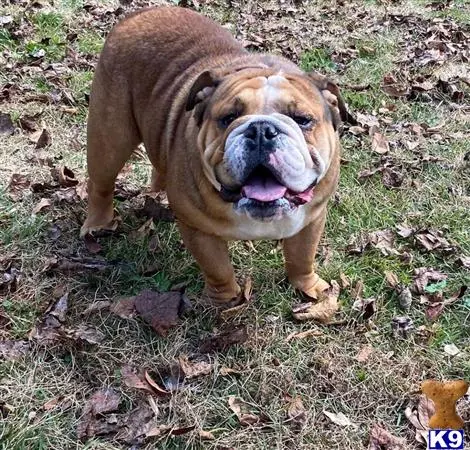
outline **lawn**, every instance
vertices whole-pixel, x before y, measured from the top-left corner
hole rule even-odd
[[[423,404],[419,386],[424,379],[470,379],[470,276],[470,8],[466,0],[340,1],[154,1],[16,0],[0,6],[0,449],[165,449],[413,449],[426,447],[409,412]],[[339,282],[341,310],[328,325],[295,322],[291,307],[302,300],[286,282],[279,242],[234,242],[230,247],[238,278],[252,281],[253,292],[244,307],[227,319],[200,302],[203,281],[173,222],[152,217],[146,204],[155,206],[160,217],[163,206],[146,192],[151,166],[139,150],[119,176],[115,206],[121,219],[117,231],[87,243],[78,238],[86,207],[86,120],[88,95],[97,57],[111,26],[128,13],[146,5],[177,4],[197,10],[224,25],[251,50],[283,54],[307,69],[325,73],[337,82],[358,124],[345,124],[342,134],[342,170],[339,190],[330,204],[327,225],[318,256],[318,270],[322,278]],[[116,305],[144,290],[183,289],[192,306],[164,338],[141,319],[116,310]],[[239,344],[207,353],[200,343],[220,330],[247,329]],[[95,414],[90,408],[90,399],[105,390],[116,404]],[[470,396],[457,403],[469,434]]]

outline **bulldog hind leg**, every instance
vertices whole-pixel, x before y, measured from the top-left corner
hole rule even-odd
[[[94,231],[110,229],[115,229],[113,198],[116,178],[122,168],[140,142],[139,134],[132,118],[125,108],[117,104],[115,108],[105,109],[110,104],[97,96],[96,101],[91,104],[88,123],[87,138],[88,191],[88,211],[86,220],[81,229],[81,236]]]

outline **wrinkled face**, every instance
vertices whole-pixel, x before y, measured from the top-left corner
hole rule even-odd
[[[293,212],[301,205],[310,202],[315,195],[315,187],[326,173],[336,144],[336,134],[332,124],[330,110],[320,90],[305,76],[298,74],[293,75],[264,70],[247,70],[228,77],[212,92],[204,111],[198,141],[202,154],[205,173],[224,201],[232,203],[235,211],[240,214],[246,214],[254,219],[264,221],[278,220]]]

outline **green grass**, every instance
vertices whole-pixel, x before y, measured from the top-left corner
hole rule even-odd
[[[401,311],[396,293],[388,286],[383,273],[392,270],[403,284],[412,284],[414,268],[431,266],[448,274],[445,296],[470,283],[470,272],[453,263],[458,254],[470,255],[469,192],[470,178],[463,158],[470,150],[470,143],[452,133],[468,131],[469,124],[444,101],[440,103],[391,98],[381,91],[382,76],[401,71],[396,62],[405,43],[398,29],[387,28],[384,33],[369,33],[369,25],[384,14],[384,2],[367,2],[366,14],[352,32],[338,37],[327,24],[343,25],[365,2],[346,3],[341,11],[331,12],[321,2],[307,13],[326,21],[324,34],[300,35],[306,49],[299,61],[304,70],[317,70],[337,79],[352,110],[391,118],[392,125],[381,124],[381,130],[393,144],[389,155],[407,173],[404,187],[392,191],[384,187],[379,174],[361,181],[358,173],[375,165],[380,158],[370,150],[370,137],[345,134],[342,139],[343,157],[350,162],[342,166],[338,202],[330,202],[327,225],[318,258],[320,275],[329,281],[345,274],[353,283],[364,282],[364,297],[375,297],[377,310],[370,324],[352,321],[354,301],[350,287],[340,293],[341,310],[336,317],[341,324],[328,327],[293,322],[290,308],[301,299],[285,281],[282,253],[275,242],[231,243],[230,248],[233,263],[239,278],[252,277],[255,301],[234,321],[248,324],[250,337],[246,344],[212,356],[213,374],[191,381],[170,399],[158,399],[158,423],[171,426],[196,425],[196,431],[186,435],[149,440],[142,448],[183,449],[367,448],[369,430],[373,423],[382,423],[407,442],[407,450],[415,448],[413,428],[404,417],[405,406],[415,401],[421,380],[428,378],[470,378],[469,348],[470,294],[447,308],[434,324],[425,317],[426,308],[415,295],[409,312]],[[0,339],[24,339],[54,298],[54,290],[64,286],[69,293],[68,328],[83,323],[97,327],[106,337],[101,346],[66,345],[42,348],[34,345],[31,354],[16,361],[0,362],[0,398],[14,408],[0,425],[0,450],[65,448],[115,450],[127,447],[100,437],[79,444],[75,429],[85,401],[97,389],[109,385],[123,394],[122,408],[127,411],[147,401],[146,396],[122,384],[121,366],[126,363],[154,370],[174,362],[179,355],[196,353],[199,341],[221,325],[211,310],[197,303],[204,283],[195,261],[183,246],[175,223],[158,223],[150,235],[139,239],[132,234],[145,220],[136,216],[139,199],[114,202],[122,221],[119,233],[100,239],[103,258],[114,265],[103,271],[61,273],[43,270],[49,257],[91,257],[77,233],[85,215],[85,203],[54,203],[50,209],[33,217],[32,210],[43,195],[26,192],[22,202],[10,201],[6,188],[12,173],[29,173],[33,182],[51,182],[50,168],[30,161],[38,152],[21,131],[3,139],[0,151],[0,257],[12,253],[21,276],[17,290],[0,296],[0,318],[5,315],[11,320]],[[14,39],[14,29],[0,29],[0,50],[7,50],[10,63],[32,61],[31,54],[43,48],[46,62],[62,61],[68,44],[85,60],[95,62],[114,17],[108,14],[94,16],[83,8],[83,0],[61,0],[50,7],[26,12],[15,7],[2,7],[2,14],[10,13],[30,26],[29,32]],[[42,151],[71,168],[80,180],[85,179],[86,101],[93,75],[92,70],[73,68],[72,73],[55,79],[36,74],[15,77],[20,88],[32,88],[34,93],[47,93],[57,89],[69,91],[77,103],[78,112],[64,112],[70,105],[22,102],[22,93],[1,105],[15,119],[42,110],[41,119],[52,135],[52,146]],[[146,288],[165,290],[184,281],[195,308],[162,340],[141,319],[123,320],[103,310],[85,317],[81,314],[92,302],[135,294]],[[457,255],[424,252],[410,239],[397,238],[396,247],[413,255],[410,263],[370,247],[361,255],[349,255],[345,247],[362,233],[388,229],[405,222],[415,227],[432,227],[444,231],[447,238],[458,245]],[[229,395],[238,395],[270,419],[270,431],[242,427],[228,406]],[[247,33],[253,25],[242,18],[253,14],[246,4],[238,10],[215,2],[200,4],[204,13]],[[287,395],[301,397],[307,411],[307,425],[299,431],[286,424]],[[150,167],[146,160],[136,160],[122,182],[135,189],[148,184]],[[395,316],[407,314],[417,330],[408,340],[394,340],[390,323]],[[413,8],[410,14],[451,15],[461,23],[467,23],[464,2],[458,0],[441,12]],[[443,124],[440,141],[425,135],[416,138],[403,124],[412,122],[433,126]],[[344,412],[358,428],[340,428],[328,421],[321,411]],[[333,43],[354,45],[358,55],[336,65]],[[412,172],[407,165],[420,153],[443,157],[443,161],[424,164]],[[323,334],[312,338],[286,341],[288,335],[313,328]],[[63,395],[69,400],[69,407],[43,410],[44,403]],[[372,345],[374,352],[364,363],[354,359],[364,345]],[[445,344],[455,344],[464,354],[452,359],[443,352]],[[212,430],[216,441],[201,441],[198,436],[197,429]],[[292,17],[282,12],[272,23],[281,30]],[[403,141],[421,139],[419,148],[408,152]],[[1,78],[5,83],[18,74],[3,66]],[[223,366],[239,370],[240,375],[221,376]],[[149,251],[149,242],[156,235],[161,243],[155,252]],[[54,240],[49,236],[52,224],[60,227],[61,235]],[[397,109],[385,114],[378,111],[385,105],[394,105]],[[370,85],[360,92],[349,88],[354,85]],[[67,43],[67,35],[77,33],[77,39]],[[101,2],[103,9],[114,4]],[[411,0],[405,6],[415,8]]]

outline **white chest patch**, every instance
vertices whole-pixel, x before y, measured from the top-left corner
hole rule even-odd
[[[296,210],[280,219],[267,222],[263,222],[254,219],[245,214],[237,215],[237,226],[233,229],[227,230],[232,238],[243,240],[261,240],[282,239],[290,237],[296,234],[308,224],[307,212],[303,206],[299,206]]]

